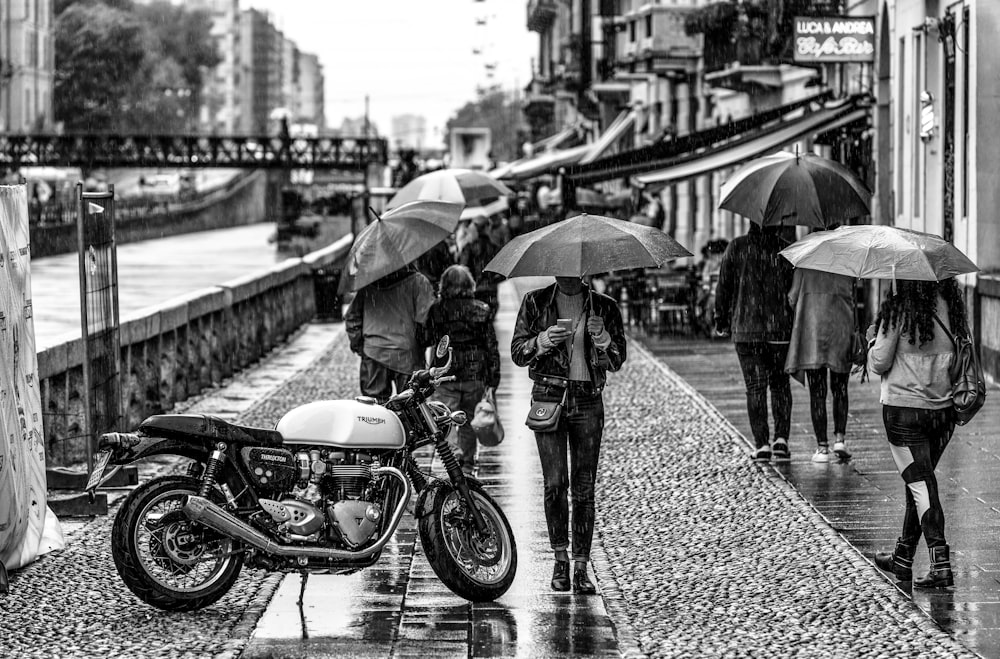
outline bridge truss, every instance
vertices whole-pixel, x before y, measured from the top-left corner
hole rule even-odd
[[[156,167],[302,169],[364,171],[368,164],[388,162],[388,144],[385,138],[338,137],[142,135],[93,134],[71,135],[24,134],[0,134],[0,169],[27,166],[77,166],[85,168],[112,167]]]

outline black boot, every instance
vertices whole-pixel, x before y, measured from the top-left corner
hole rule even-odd
[[[586,565],[582,567],[577,566],[574,570],[573,587],[574,593],[587,595],[596,594],[596,587],[590,580],[587,574]]]
[[[893,573],[897,580],[902,581],[908,581],[912,580],[912,567],[916,548],[915,544],[905,544],[900,537],[897,541],[893,553],[881,552],[875,553],[875,560],[876,566],[885,571]]]
[[[930,571],[923,577],[919,577],[913,580],[913,587],[932,588],[937,588],[954,586],[954,580],[950,560],[948,544],[929,548],[930,562]]]

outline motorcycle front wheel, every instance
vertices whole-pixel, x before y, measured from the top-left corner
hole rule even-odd
[[[112,533],[112,552],[117,570],[128,588],[143,601],[160,609],[172,611],[192,611],[210,605],[226,594],[237,578],[242,567],[243,557],[233,541],[220,536],[213,531],[188,520],[182,509],[187,496],[198,493],[199,481],[190,477],[172,476],[153,480],[138,488],[126,499],[116,517]]]
[[[493,601],[508,590],[516,574],[517,560],[516,543],[509,523],[500,507],[477,482],[470,480],[469,485],[473,499],[486,524],[486,531],[480,534],[467,512],[467,503],[460,493],[449,484],[433,500],[431,509],[420,519],[418,528],[423,549],[434,572],[448,588],[465,599],[475,602]]]

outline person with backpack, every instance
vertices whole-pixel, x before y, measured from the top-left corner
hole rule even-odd
[[[939,282],[898,280],[881,305],[875,321],[868,330],[870,371],[881,376],[880,402],[883,406],[883,419],[892,456],[905,485],[905,509],[902,532],[892,552],[877,552],[875,564],[901,581],[912,581],[914,587],[950,587],[954,582],[949,549],[945,535],[945,519],[934,471],[951,438],[955,425],[953,410],[953,388],[950,370],[956,354],[948,332],[964,332],[966,327],[964,298],[954,277]],[[913,578],[912,567],[917,545],[922,534],[930,554],[930,572],[925,576]]]

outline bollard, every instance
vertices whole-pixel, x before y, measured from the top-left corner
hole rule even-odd
[[[314,291],[316,311],[316,320],[320,322],[341,322],[343,318],[342,307],[343,301],[338,292],[339,280],[341,272],[339,269],[319,269],[314,272]]]

